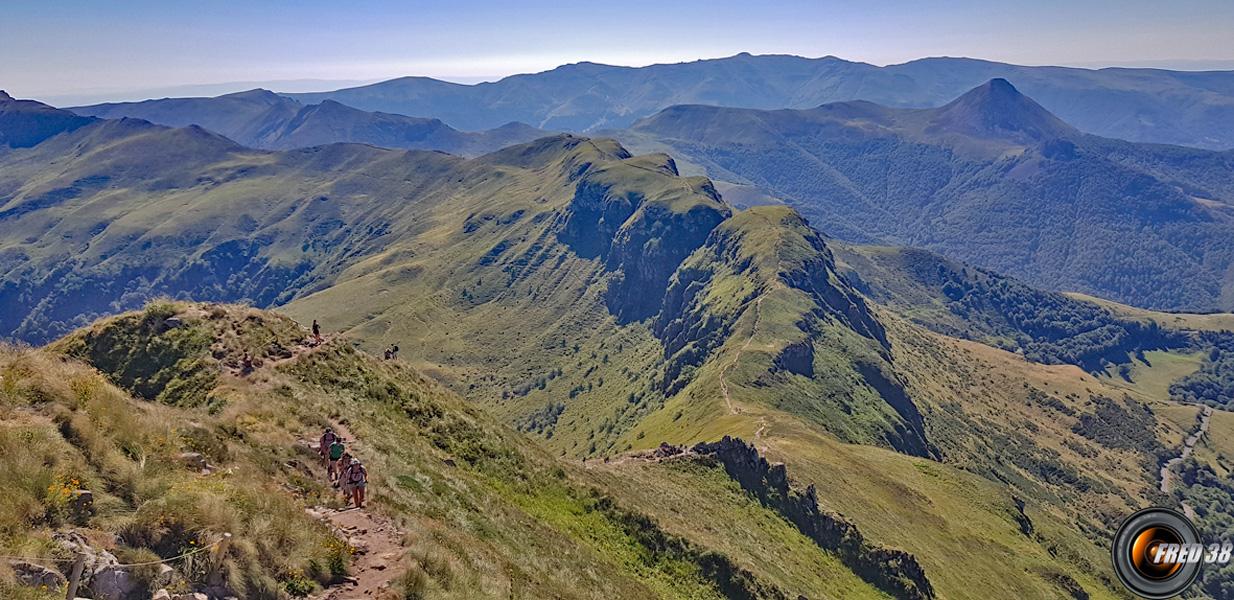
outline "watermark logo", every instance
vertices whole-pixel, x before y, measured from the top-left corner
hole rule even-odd
[[[1227,564],[1230,560],[1234,545],[1229,543],[1205,544],[1201,541],[1197,530],[1187,517],[1173,510],[1161,508],[1149,508],[1138,512],[1127,518],[1117,531],[1112,548],[1114,570],[1122,583],[1135,594],[1151,600],[1171,598],[1179,594],[1196,580],[1204,564]]]

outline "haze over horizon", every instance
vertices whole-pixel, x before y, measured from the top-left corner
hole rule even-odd
[[[773,7],[688,0],[670,6],[638,0],[607,8],[558,6],[541,1],[507,5],[484,0],[470,0],[445,6],[372,0],[344,7],[317,0],[290,5],[222,1],[207,9],[141,0],[139,10],[118,11],[93,3],[74,1],[52,6],[18,2],[0,23],[0,45],[7,59],[0,63],[0,87],[17,96],[60,99],[131,100],[143,94],[216,93],[288,82],[290,90],[325,89],[412,75],[472,83],[584,61],[627,66],[682,62],[750,53],[837,57],[880,65],[900,63],[931,56],[961,56],[1027,65],[1132,66],[1193,70],[1234,68],[1234,43],[1227,34],[1234,26],[1234,5],[1212,0],[1192,0],[1167,6],[1149,2],[1089,2],[1080,7],[1053,0],[1032,6],[998,5],[962,0],[927,7],[897,0],[859,8],[839,3],[786,2]]]

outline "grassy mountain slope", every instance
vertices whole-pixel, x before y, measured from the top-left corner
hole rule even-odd
[[[639,488],[613,485],[574,465],[558,462],[513,432],[495,425],[443,388],[406,367],[369,358],[339,339],[315,349],[301,345],[307,333],[280,315],[235,307],[156,302],[144,311],[115,317],[73,334],[44,351],[5,349],[5,409],[20,418],[6,420],[5,435],[10,441],[34,434],[54,460],[35,470],[8,469],[15,489],[33,494],[19,497],[31,511],[6,513],[13,537],[5,550],[54,553],[46,540],[53,531],[69,527],[40,494],[42,481],[68,477],[78,486],[96,490],[98,514],[78,522],[94,535],[119,530],[122,552],[168,554],[191,540],[235,531],[228,585],[246,598],[275,598],[307,579],[327,582],[340,576],[351,557],[301,506],[336,503],[309,467],[316,461],[304,443],[329,423],[345,423],[372,476],[372,509],[390,515],[406,532],[407,551],[389,566],[408,571],[406,597],[543,597],[788,598],[805,591],[820,597],[886,597],[846,569],[835,556],[807,543],[779,517],[735,491],[723,471],[699,466],[700,495],[710,488],[723,496],[707,500],[713,515],[729,515],[762,540],[759,554],[714,530],[678,523],[671,533],[633,508],[643,499],[675,495],[666,482],[650,481]],[[187,360],[200,361],[214,378],[190,386],[207,397],[178,404],[164,394],[154,401],[131,398],[111,385],[148,397],[152,380],[164,392],[185,385],[181,366]],[[176,464],[176,453],[185,448],[204,453],[213,467],[201,475]],[[239,353],[251,352],[258,370],[238,376]],[[108,380],[74,361],[62,362],[58,353],[89,360]],[[769,563],[761,550],[795,558],[796,564]],[[150,352],[180,361],[152,362],[143,354]],[[135,379],[131,368],[150,369]],[[165,354],[150,348],[178,348]]]
[[[674,104],[698,104],[759,109],[808,108],[831,102],[866,100],[894,107],[916,108],[941,106],[967,90],[993,78],[1006,78],[1067,122],[1091,134],[1135,141],[1180,144],[1213,149],[1234,149],[1234,76],[1229,72],[1176,72],[1153,69],[1087,69],[1021,66],[961,58],[931,58],[882,67],[829,57],[815,59],[778,55],[756,56],[742,54],[726,58],[634,68],[584,63],[567,65],[541,73],[510,76],[496,82],[464,86],[421,77],[407,77],[355,88],[291,96],[313,104],[329,98],[362,109],[413,115],[433,115],[461,129],[485,129],[514,120],[546,128],[579,131],[622,127]]]
[[[422,506],[451,517],[443,548],[467,584],[450,590],[517,590],[530,595],[567,595],[567,581],[609,581],[608,596],[686,595],[734,586],[768,597],[814,590],[824,597],[860,589],[873,596],[914,588],[947,598],[985,597],[978,580],[995,580],[1007,595],[1022,597],[1111,596],[1117,586],[1104,565],[1103,548],[1118,517],[1153,501],[1157,462],[1182,435],[1179,420],[1074,367],[1047,367],[983,345],[934,334],[867,300],[840,272],[828,243],[789,207],[769,206],[733,213],[706,178],[682,176],[666,155],[633,156],[613,141],[554,136],[473,159],[343,144],[289,153],[248,150],[198,128],[174,130],[125,119],[90,125],[5,156],[5,302],[21,310],[10,330],[35,339],[158,293],[275,303],[302,322],[315,318],[373,352],[397,342],[406,362],[539,441],[534,445],[488,424],[478,412],[456,412],[453,396],[413,374],[386,363],[377,366],[339,344],[274,368],[292,379],[254,389],[228,378],[238,348],[251,346],[263,363],[295,346],[287,322],[266,316],[249,325],[266,338],[227,334],[227,322],[176,308],[202,325],[160,332],[135,315],[105,322],[56,346],[95,364],[136,394],[190,411],[226,416],[256,391],[254,427],[300,413],[310,431],[337,397],[358,437],[373,445],[393,509]],[[716,442],[737,435],[786,468],[766,466],[750,455],[736,463],[694,452],[681,464],[626,455],[670,443]],[[482,494],[474,505],[501,509],[491,520],[454,507],[452,491],[434,503],[415,494],[444,491],[415,476],[422,470],[451,488]],[[675,495],[713,502],[725,529],[673,520]],[[593,473],[612,502],[553,480],[556,466],[572,477]],[[752,536],[784,544],[766,551],[730,539],[747,521],[767,524]],[[565,541],[578,552],[519,547],[518,536]],[[458,484],[444,458],[479,471]],[[670,524],[650,528],[634,509]],[[793,549],[812,546],[823,554],[802,557]],[[1009,556],[1034,556],[1025,571]],[[626,468],[643,486],[621,484]],[[420,404],[440,394],[439,408]],[[764,556],[797,556],[771,564]]]
[[[171,127],[199,126],[227,137],[245,146],[274,150],[296,149],[333,143],[362,143],[389,148],[433,150],[472,156],[541,137],[548,133],[520,123],[510,122],[485,131],[467,132],[457,130],[436,119],[358,110],[329,100],[307,105],[266,90],[257,89],[211,98],[171,98],[138,102],[104,104],[72,108],[74,114],[111,119],[136,118]]]
[[[830,234],[845,240],[921,247],[1021,278],[1031,285],[1058,290],[1076,290],[1142,306],[1175,309],[1211,309],[1231,306],[1233,197],[1227,184],[1233,166],[1228,153],[1126,143],[1084,135],[1064,124],[1003,80],[992,80],[938,109],[891,109],[864,102],[832,104],[813,109],[767,111],[699,106],[676,106],[639,122],[621,138],[637,148],[651,140],[714,174],[765,190],[796,207]]]

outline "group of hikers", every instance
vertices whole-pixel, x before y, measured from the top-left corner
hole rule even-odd
[[[333,428],[327,427],[320,438],[319,453],[327,468],[327,477],[334,487],[342,492],[345,502],[359,509],[364,507],[367,482],[367,469],[360,460],[350,454],[346,447],[346,441]]]
[[[321,328],[317,320],[313,319],[311,327],[311,338],[310,345],[315,347],[323,343],[323,337],[321,333]],[[385,349],[383,353],[383,358],[387,360],[393,360],[398,358],[399,348],[398,344],[392,344]]]

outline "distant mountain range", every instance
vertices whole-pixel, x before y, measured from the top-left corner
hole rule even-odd
[[[1000,78],[994,79],[936,109],[894,109],[863,101],[831,104],[808,110],[761,110],[692,105],[670,107],[617,135],[631,148],[654,148],[701,167],[711,176],[751,186],[797,207],[819,228],[842,239],[922,247],[1019,277],[1044,288],[1083,291],[1137,305],[1171,309],[1228,309],[1234,307],[1234,153],[1126,142],[1081,133]]]
[[[544,136],[547,132],[519,123],[508,123],[491,130],[479,132],[465,132],[457,130],[436,119],[363,111],[329,100],[306,105],[298,101],[266,90],[258,89],[210,98],[171,98],[138,102],[102,104],[71,109],[78,115],[106,118],[137,118],[172,127],[196,125],[225,136],[245,146],[262,149],[294,149],[338,142],[364,143],[389,148],[437,150],[463,155],[477,155]]]
[[[726,58],[634,68],[585,63],[566,65],[546,72],[511,76],[496,82],[464,85],[420,77],[406,77],[364,86],[320,93],[288,94],[308,104],[332,99],[360,109],[439,118],[454,127],[469,130],[488,129],[516,120],[546,129],[581,132],[621,128],[674,104],[701,104],[758,109],[807,108],[838,101],[865,100],[893,107],[937,107],[992,78],[1005,78],[1063,120],[1087,133],[1133,141],[1177,144],[1212,149],[1234,149],[1234,71],[1187,72],[1152,69],[1111,68],[1096,70],[1060,67],[1028,67],[964,58],[931,58],[883,67],[831,57],[812,59],[795,56],[742,54]]]
[[[917,246],[1020,277],[1041,288],[1084,292],[1143,307],[1194,310],[1234,309],[1234,152],[1120,141],[1094,135],[1028,97],[1008,79],[992,78],[944,102],[937,97],[965,76],[1004,69],[1056,100],[1064,81],[1067,93],[1107,94],[1086,96],[1108,116],[1135,102],[1158,102],[1171,96],[1160,90],[1207,89],[1210,100],[1219,96],[1228,73],[1030,68],[967,60],[936,59],[883,68],[832,59],[740,55],[727,59],[629,69],[582,64],[472,87],[413,78],[321,95],[282,95],[261,89],[211,98],[167,99],[76,108],[76,115],[105,118],[132,117],[172,127],[195,125],[252,148],[283,150],[347,142],[475,156],[543,136],[545,131],[515,122],[481,132],[463,132],[436,118],[414,117],[368,109],[414,112],[457,120],[469,115],[496,123],[520,118],[573,130],[622,123],[660,103],[689,98],[719,104],[795,105],[821,95],[884,98],[894,106],[927,97],[938,108],[900,108],[863,100],[836,102],[806,109],[764,109],[692,104],[669,106],[622,129],[604,130],[640,152],[670,152],[688,172],[705,172],[740,206],[779,201],[790,203],[828,234],[854,242]],[[550,106],[579,86],[587,86],[589,100],[570,100],[570,109]],[[1179,100],[1168,114],[1181,119],[1192,105]],[[1127,95],[1130,83],[1161,93]],[[595,118],[615,101],[621,113]],[[56,113],[58,119],[82,118]]]

